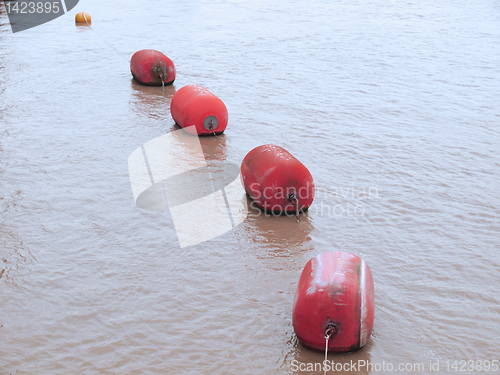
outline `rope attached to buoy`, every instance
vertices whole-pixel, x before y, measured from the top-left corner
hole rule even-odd
[[[159,75],[162,85],[162,90],[164,94],[164,86],[165,88],[164,84],[163,75],[162,73],[159,73]]]
[[[212,130],[214,136],[217,141],[218,145],[222,150],[223,148],[219,141],[217,137],[217,133],[216,135],[215,130]]]
[[[217,136],[216,131],[215,133],[216,126],[213,125],[215,125],[212,118],[210,118],[209,121],[207,130],[213,131],[212,132],[213,134],[216,138],[218,145],[222,150],[223,148],[216,136]]]
[[[85,20],[86,25],[97,34],[99,38],[103,41],[110,47],[115,51],[124,59],[129,63],[130,63],[130,60],[125,58],[120,51],[108,42],[92,27],[90,22],[89,22],[85,13],[83,11],[83,16]]]
[[[299,211],[298,200],[295,195],[294,193],[290,193],[288,199],[291,201],[295,204],[296,212],[296,220],[298,224],[300,220],[299,217]]]
[[[336,334],[337,333],[336,326],[332,323],[330,323],[325,330],[325,363],[324,361],[325,364],[328,359],[327,360],[328,350],[328,345],[330,337]],[[326,366],[324,366],[324,375],[326,375]]]

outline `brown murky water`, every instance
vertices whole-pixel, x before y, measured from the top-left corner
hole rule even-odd
[[[2,11],[0,21],[0,374],[323,374],[322,368],[310,369],[324,357],[299,345],[291,327],[291,308],[298,278],[305,263],[319,252],[339,250],[362,256],[373,271],[376,291],[376,317],[372,338],[360,352],[328,357],[348,370],[328,373],[386,374],[391,373],[494,374],[493,361],[500,361],[500,266],[499,179],[500,6],[496,0],[430,2],[426,1],[190,1],[107,2],[84,0],[69,14],[37,28],[13,34]],[[128,169],[128,156],[143,144],[174,129],[168,106],[176,89],[192,83],[205,86],[225,102],[230,114],[226,134],[220,137],[222,150],[213,138],[203,140],[206,158],[238,164],[252,147],[271,142],[286,148],[309,168],[319,189],[314,204],[298,225],[293,218],[249,217],[235,229],[198,245],[180,248],[170,213],[140,209],[134,203]],[[139,86],[131,78],[128,63],[134,51],[150,47],[166,53],[177,66],[177,81],[166,89]],[[92,14],[92,28],[74,26],[73,15],[82,9]],[[350,364],[370,363],[372,367],[349,368]]]

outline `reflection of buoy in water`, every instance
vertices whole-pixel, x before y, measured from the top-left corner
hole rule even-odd
[[[152,49],[145,49],[137,52],[132,56],[130,63],[130,69],[133,76],[141,84],[153,86],[159,86],[163,84],[168,85],[174,83],[176,72],[172,60],[160,52]]]
[[[181,127],[186,128],[194,125],[198,135],[211,135],[223,133],[227,126],[228,120],[228,112],[226,107],[222,100],[200,85],[187,85],[178,90],[174,95],[171,101],[171,114],[175,122]]]
[[[90,24],[91,22],[91,17],[88,13],[84,12],[80,12],[75,15],[75,22],[78,23]]]
[[[310,260],[303,269],[298,285],[294,301],[292,317],[294,330],[298,338],[304,345],[317,350],[325,350],[326,340],[325,336],[328,335],[328,351],[337,352],[344,352],[356,350],[365,345],[369,338],[373,327],[375,302],[373,277],[369,268],[363,260],[354,254],[342,252],[327,252],[318,255]]]
[[[258,207],[274,213],[297,213],[310,207],[314,198],[315,189],[312,175],[304,165],[286,150],[281,147],[273,145],[263,145],[255,148],[246,155],[241,166],[241,178],[246,191]]]

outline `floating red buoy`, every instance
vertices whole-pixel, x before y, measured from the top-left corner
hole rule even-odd
[[[263,145],[255,148],[246,155],[241,166],[241,178],[246,191],[259,208],[278,214],[299,212],[310,207],[314,198],[315,189],[312,175],[304,165],[286,150],[281,147],[273,145]]]
[[[175,68],[172,60],[160,52],[152,49],[145,49],[137,52],[133,55],[130,64],[131,73],[136,80],[145,85],[155,86],[159,86],[163,84],[168,85],[173,83],[175,79]]]
[[[222,100],[203,87],[198,85],[187,85],[178,90],[171,99],[171,114],[175,122],[189,132],[194,132],[195,129],[198,135],[208,135],[221,134],[226,129],[228,121],[228,114],[227,109]],[[194,125],[196,128],[185,129]]]
[[[365,345],[371,334],[374,321],[374,310],[375,306],[373,277],[369,268],[363,260],[354,254],[342,252],[327,252],[318,255],[310,260],[303,269],[298,285],[294,301],[292,319],[295,332],[300,341],[305,345],[315,350],[325,350],[325,335],[329,335],[328,346],[328,351],[337,352],[346,352],[355,350]]]

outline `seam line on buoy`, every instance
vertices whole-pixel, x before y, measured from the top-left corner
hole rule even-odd
[[[363,328],[364,321],[363,317],[364,315],[363,310],[364,312],[364,305],[365,283],[365,263],[363,259],[361,259],[360,268],[360,298],[359,321],[359,332],[358,347],[361,347],[363,344],[363,339],[365,328],[364,326]]]

